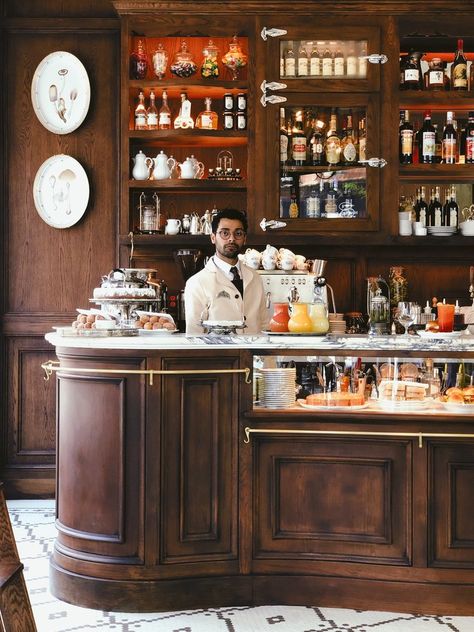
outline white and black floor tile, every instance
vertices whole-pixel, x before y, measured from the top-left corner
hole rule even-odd
[[[34,500],[19,500],[7,502],[20,556],[25,568],[24,572],[37,625],[38,632],[368,632],[474,632],[474,617],[436,616],[411,615],[398,613],[329,608],[276,606],[216,608],[185,611],[157,613],[123,613],[105,612],[77,607],[55,599],[48,590],[49,557],[52,551],[56,532],[54,524],[54,501]]]

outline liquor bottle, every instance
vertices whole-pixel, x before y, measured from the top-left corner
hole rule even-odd
[[[420,221],[420,206],[421,192],[421,188],[417,187],[416,190],[415,201],[413,206],[413,210],[416,223]]]
[[[407,59],[407,57],[405,56],[400,56],[399,59],[400,78],[399,83],[399,88],[400,90],[404,90],[406,89],[405,84],[405,67]]]
[[[459,209],[456,198],[457,197],[455,185],[451,185],[450,198],[445,220],[447,223],[444,225],[456,228],[458,227],[459,217]]]
[[[399,129],[399,158],[400,164],[413,164],[413,158],[414,130],[409,118],[409,110],[400,111],[400,119],[401,123]]]
[[[442,218],[441,223],[442,227],[449,226],[449,204],[450,200],[449,189],[446,189],[445,194],[445,200],[444,204],[442,208]]]
[[[303,129],[303,121],[302,119],[303,115],[301,110],[296,112],[295,121],[295,125],[293,129],[292,140],[292,163],[296,166],[302,166],[306,164],[307,156],[307,139]]]
[[[365,123],[365,118],[361,118],[359,121],[359,135],[358,139],[359,151],[359,162],[363,162],[363,161],[367,160],[366,153],[366,145],[367,137]]]
[[[340,41],[334,54],[334,76],[344,76],[345,72],[345,62],[344,55],[340,46]]]
[[[433,91],[439,91],[445,89],[445,77],[443,63],[440,58],[436,57],[437,58],[433,58],[429,64],[429,68],[425,74],[425,84],[426,89]]]
[[[433,189],[431,189],[431,195],[430,202],[428,210],[428,220],[427,225],[431,227],[438,227],[442,225],[442,206],[440,200],[440,188],[441,187],[437,186]]]
[[[425,163],[433,164],[435,161],[435,153],[436,131],[431,121],[431,111],[427,110],[424,114],[424,122],[418,133],[419,139],[419,162],[424,164]]]
[[[224,105],[224,110],[229,111],[233,111],[234,107],[234,97],[232,93],[225,93],[224,96],[224,100],[223,107]]]
[[[246,112],[244,111],[237,111],[235,115],[236,122],[236,126],[237,130],[245,130],[247,126],[247,119]]]
[[[442,162],[445,164],[456,164],[457,146],[457,134],[453,124],[453,112],[448,111],[446,125],[443,132],[442,145]]]
[[[207,97],[204,99],[205,105],[205,109],[199,113],[196,119],[196,128],[200,129],[213,130],[217,130],[218,126],[218,116],[216,112],[212,110],[211,106],[212,102],[211,97]]]
[[[142,80],[146,78],[148,67],[148,62],[145,44],[145,40],[141,38],[137,41],[136,49],[131,53],[130,58],[130,78],[137,80]]]
[[[465,162],[470,164],[474,163],[474,111],[469,111],[468,118],[468,122],[466,126],[465,133],[465,143],[466,147],[465,152]]]
[[[293,42],[289,41],[288,43],[288,47],[286,51],[284,59],[285,59],[285,77],[296,77],[296,63],[295,54],[293,50]]]
[[[440,136],[438,132],[438,125],[435,123],[433,126],[435,130],[435,158],[434,162],[438,164],[442,163],[442,138],[440,138]]]
[[[346,125],[341,142],[342,162],[346,165],[353,165],[357,163],[357,153],[356,144],[353,133],[352,112],[347,115]]]
[[[147,119],[144,92],[140,91],[138,99],[138,103],[135,109],[135,130],[144,130],[148,129],[147,124]]]
[[[310,163],[315,166],[325,165],[324,142],[324,136],[323,131],[326,124],[321,119],[315,118],[313,125],[313,131],[309,143],[309,149]]]
[[[357,56],[355,50],[355,42],[349,42],[348,47],[348,52],[346,60],[346,73],[348,77],[355,77],[357,74],[358,63]]]
[[[404,80],[403,84],[405,90],[420,90],[422,87],[421,75],[419,61],[419,57],[420,53],[410,52],[404,66]]]
[[[171,113],[170,109],[168,105],[168,98],[167,91],[163,89],[162,98],[162,104],[159,111],[158,126],[160,130],[171,129]]]
[[[337,196],[336,198],[337,188],[332,187],[328,187],[325,200],[324,213],[326,217],[333,218],[337,216]]]
[[[150,104],[146,112],[147,128],[151,130],[158,129],[158,111],[155,104],[155,94],[153,90],[151,90],[150,95]]]
[[[183,92],[181,95],[181,104],[179,112],[177,116],[174,121],[174,129],[194,129],[194,121],[191,115],[191,103],[187,97],[187,93]]]
[[[226,130],[233,130],[234,128],[234,114],[233,112],[229,110],[225,110],[223,113],[223,129]]]
[[[288,136],[286,126],[285,112],[285,108],[281,107],[280,110],[280,166],[286,166],[288,161]]]
[[[425,186],[422,185],[420,193],[419,210],[419,215],[417,221],[421,222],[423,226],[427,226],[428,218],[428,205],[425,198],[425,190],[426,192]]]
[[[328,134],[327,134],[325,150],[327,163],[330,165],[336,165],[340,163],[341,159],[341,141],[337,131],[337,115],[334,109],[332,109],[331,114]]]
[[[454,90],[468,90],[467,69],[467,61],[463,51],[463,40],[459,38],[454,60],[451,67],[451,88]]]
[[[456,130],[457,134],[457,146],[458,148],[456,162],[459,164],[466,164],[466,128],[467,122],[462,122],[459,127],[457,121],[453,119],[453,124]]]
[[[322,65],[322,73],[323,77],[332,77],[334,74],[334,58],[327,46],[323,54]]]
[[[321,64],[321,60],[320,53],[315,43],[313,43],[312,49],[310,54],[309,67],[309,72],[310,76],[315,77],[319,77],[322,71]]]
[[[247,108],[247,97],[246,93],[237,93],[237,101],[236,105],[237,111],[245,112]]]
[[[297,76],[304,77],[308,76],[309,72],[309,61],[308,54],[306,49],[305,42],[301,41],[298,51],[297,66]]]
[[[298,218],[299,216],[299,209],[296,194],[292,189],[291,193],[289,209],[289,217],[292,218]]]

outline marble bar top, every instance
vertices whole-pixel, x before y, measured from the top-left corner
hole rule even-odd
[[[87,335],[71,334],[68,329],[57,328],[55,332],[46,333],[45,339],[55,347],[102,349],[118,350],[123,349],[140,350],[201,348],[216,347],[231,349],[241,348],[268,349],[302,349],[328,351],[341,349],[395,351],[431,351],[474,352],[474,335],[452,335],[434,334],[430,337],[422,336],[411,336],[407,338],[402,335],[374,336],[361,335],[345,336],[324,336],[289,334],[277,335],[264,333],[255,336],[245,335],[210,335],[190,336],[178,333],[141,333],[135,336]]]

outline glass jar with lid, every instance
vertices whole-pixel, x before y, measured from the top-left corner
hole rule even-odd
[[[197,70],[197,66],[195,62],[192,54],[188,49],[187,43],[183,39],[180,49],[176,54],[170,67],[171,73],[180,78],[186,78],[195,74]]]
[[[243,52],[239,43],[236,34],[229,46],[229,50],[222,58],[222,62],[231,72],[233,81],[239,79],[240,70],[247,65],[247,56]]]
[[[152,60],[154,72],[158,79],[164,79],[168,61],[168,53],[160,42],[152,55]]]
[[[389,277],[390,301],[392,310],[397,307],[398,303],[406,301],[408,294],[408,282],[404,272],[404,268],[401,266],[394,266],[390,268]]]
[[[201,66],[201,74],[203,78],[215,78],[219,76],[219,70],[218,59],[219,49],[210,38],[208,43],[204,48],[202,52],[203,52],[203,60]]]

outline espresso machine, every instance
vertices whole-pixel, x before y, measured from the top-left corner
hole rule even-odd
[[[266,297],[266,302],[269,318],[273,315],[275,303],[296,302],[308,303],[323,302],[329,311],[328,290],[331,294],[332,306],[335,312],[334,296],[331,286],[327,284],[324,272],[327,260],[314,260],[310,270],[303,271],[295,270],[290,271],[276,270],[259,270]]]

